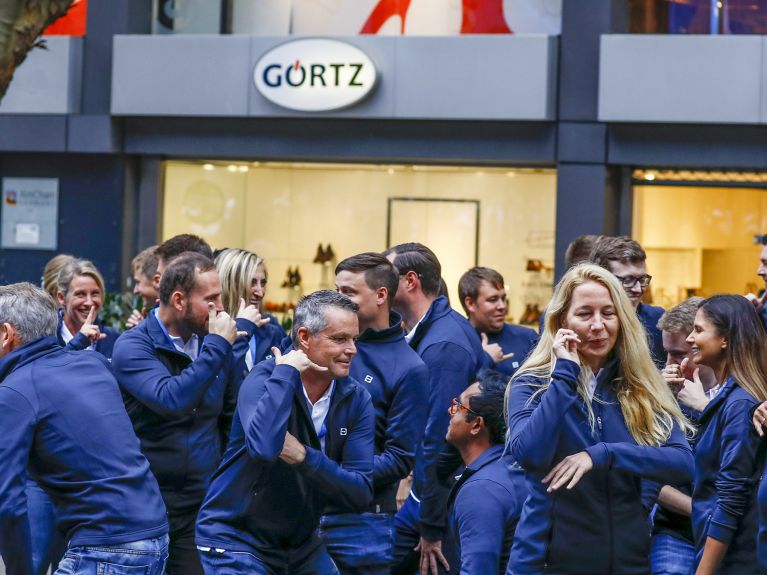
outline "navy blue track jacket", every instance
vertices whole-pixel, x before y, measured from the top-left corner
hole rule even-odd
[[[758,492],[759,526],[758,530],[757,549],[759,564],[763,572],[767,573],[767,475],[763,474],[759,485]]]
[[[25,492],[25,471],[47,492],[56,508],[59,529],[65,532],[70,545],[115,545],[163,535],[169,531],[158,486],[141,451],[123,404],[119,388],[105,360],[100,354],[72,352],[62,349],[53,335],[24,345],[0,360],[0,491],[0,551],[9,575],[32,575],[30,539],[30,533]]]
[[[106,334],[107,337],[96,342],[95,351],[100,353],[109,360],[112,358],[114,345],[120,334],[120,332],[111,327],[107,327],[101,319],[97,318],[94,323],[99,327],[101,333]],[[89,338],[78,331],[69,342],[65,344],[61,335],[63,319],[61,310],[58,311],[58,319],[57,338],[60,345],[65,347],[70,350],[75,351],[84,350],[90,346],[91,342]]]
[[[764,447],[752,424],[751,411],[759,403],[730,377],[719,392],[706,407],[700,418],[700,431],[695,450],[695,475],[692,509],[693,531],[697,548],[697,563],[702,556],[706,538],[711,537],[730,545],[717,573],[745,575],[759,573],[756,549],[758,518],[756,494],[764,465]]]
[[[658,322],[665,311],[663,308],[642,303],[640,303],[636,311],[639,319],[648,335],[648,343],[653,360],[657,367],[661,369],[665,366],[666,354],[662,340],[662,331],[657,327]]]
[[[428,407],[429,388],[427,368],[418,355],[406,344],[399,314],[391,312],[390,327],[379,331],[368,329],[361,333],[356,343],[357,353],[351,362],[350,376],[370,393],[375,411],[375,452],[373,472],[374,499],[368,511],[376,513],[396,513],[396,494],[399,481],[410,473],[414,464],[416,452],[422,440]],[[344,511],[331,505],[325,513],[340,513]]]
[[[498,363],[490,362],[489,367],[511,377],[522,364],[530,352],[535,346],[538,340],[538,334],[532,329],[521,326],[505,323],[500,331],[496,333],[487,333],[488,341],[491,344],[495,343],[499,344],[504,354],[514,353],[514,356]]]
[[[220,416],[227,411],[224,402],[236,400],[236,387],[240,380],[234,367],[230,343],[218,334],[205,335],[198,357],[194,362],[185,354],[179,352],[164,332],[154,313],[150,313],[144,321],[121,336],[115,346],[112,364],[115,375],[122,389],[126,407],[141,443],[142,450],[149,460],[153,472],[159,483],[169,512],[185,512],[200,506],[205,495],[209,480],[218,465],[223,450],[222,441],[229,429],[231,422]]]
[[[509,402],[510,453],[525,470],[530,495],[524,506],[513,544],[508,573],[645,574],[649,572],[649,549],[650,535],[648,513],[642,502],[642,478],[673,485],[691,481],[693,472],[693,458],[689,444],[676,423],[667,443],[662,447],[638,446],[628,431],[612,383],[621,374],[617,360],[613,359],[599,372],[592,407],[595,418],[593,430],[589,423],[587,410],[576,390],[580,365],[559,358],[551,375],[551,384],[545,392],[532,396],[545,381],[527,374],[513,380]],[[591,457],[594,466],[571,491],[563,488],[549,495],[541,479],[565,457],[585,450]]]
[[[372,498],[373,441],[375,416],[369,393],[350,377],[337,380],[326,421],[325,451],[323,452],[312,422],[299,372],[289,365],[275,366],[275,360],[271,359],[260,363],[251,371],[241,387],[230,440],[222,462],[214,476],[197,521],[195,541],[198,545],[235,551],[255,553],[263,559],[306,545],[319,544],[316,531],[322,511],[330,502],[350,512],[364,512]],[[300,465],[292,466],[279,459],[287,431],[306,446],[306,459]]]
[[[503,457],[504,445],[493,445],[467,467],[451,490],[448,501],[450,520],[450,540],[455,543],[460,559],[460,575],[492,575],[505,573],[514,534],[527,493],[524,471],[508,456]],[[458,572],[452,564],[450,572]]]
[[[451,400],[459,395],[476,380],[476,375],[488,357],[482,348],[480,339],[474,327],[462,316],[451,308],[445,296],[436,298],[417,328],[410,344],[420,356],[429,371],[429,390],[428,416],[423,441],[418,451],[414,472],[414,491],[420,500],[420,532],[423,537],[432,541],[441,539],[446,525],[446,501],[448,494],[448,487],[440,481],[438,471],[440,454],[445,446],[445,437],[450,418],[448,411]]]

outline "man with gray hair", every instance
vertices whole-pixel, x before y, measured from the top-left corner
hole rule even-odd
[[[369,393],[349,375],[350,363],[356,353],[355,340],[359,336],[358,306],[347,297],[333,291],[317,291],[302,299],[295,310],[292,334],[293,349],[284,355],[272,347],[275,357],[257,364],[241,386],[227,451],[212,480],[197,521],[196,541],[205,573],[211,575],[225,571],[251,574],[332,575],[339,573],[316,532],[327,501],[353,512],[363,512],[373,498],[372,481],[375,415]]]
[[[29,575],[33,573],[25,484],[27,473],[50,497],[58,514],[58,527],[67,533],[68,550],[57,572],[95,573],[98,565],[107,564],[152,575],[163,573],[168,543],[168,525],[158,485],[151,473],[124,407],[119,388],[103,355],[66,351],[56,341],[56,305],[47,293],[29,283],[0,286],[0,437],[0,549],[8,575]]]

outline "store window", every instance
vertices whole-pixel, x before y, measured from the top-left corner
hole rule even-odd
[[[267,298],[272,309],[283,309],[303,294],[320,289],[334,289],[334,265],[343,258],[365,251],[382,251],[390,245],[417,240],[430,246],[440,259],[453,306],[460,310],[456,286],[461,273],[476,264],[498,269],[505,277],[510,300],[509,321],[534,324],[550,298],[553,279],[556,176],[552,170],[372,165],[168,161],[165,168],[162,240],[180,233],[195,233],[206,239],[214,248],[241,247],[256,252],[266,260],[270,277]]]
[[[649,297],[654,304],[668,308],[693,295],[709,296],[719,293],[758,293],[764,284],[756,274],[761,246],[755,244],[755,236],[767,232],[767,175],[754,173],[698,172],[682,172],[643,170],[635,171],[633,235],[647,251],[648,272],[653,276]]]
[[[632,33],[674,34],[767,34],[767,3],[757,0],[630,0],[630,28]]]
[[[408,35],[508,34],[525,34],[534,33],[555,35],[560,33],[562,0],[420,0],[154,0],[153,29],[155,33],[226,33],[260,35],[352,35],[363,34]]]

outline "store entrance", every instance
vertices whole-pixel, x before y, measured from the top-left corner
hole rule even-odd
[[[340,259],[366,251],[382,251],[391,245],[407,241],[420,241],[433,249],[441,261],[453,308],[462,311],[457,295],[457,282],[463,271],[477,264],[495,268],[504,275],[510,300],[509,320],[517,322],[526,315],[529,322],[534,319],[528,311],[536,306],[543,310],[550,296],[553,277],[556,177],[554,170],[432,166],[280,163],[201,161],[169,161],[165,163],[162,240],[180,233],[194,233],[206,239],[214,248],[241,247],[263,256],[269,271],[268,303],[279,308],[296,301],[299,295],[321,289],[334,289],[334,267]]]

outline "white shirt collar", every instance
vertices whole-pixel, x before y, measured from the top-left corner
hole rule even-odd
[[[65,345],[71,341],[75,336],[71,333],[66,324],[62,318],[61,327],[61,337]],[[95,350],[95,342],[91,342],[89,346],[83,349],[91,350]]]
[[[410,331],[405,335],[405,339],[408,344],[410,343],[413,338],[418,327],[422,322],[427,314],[424,314]]]
[[[336,382],[333,379],[324,394],[313,404],[309,398],[306,388],[302,385],[303,392],[309,406],[313,425],[316,433],[320,441],[321,447],[324,453],[325,447],[325,438],[327,430],[323,433],[323,428],[330,406]]]

